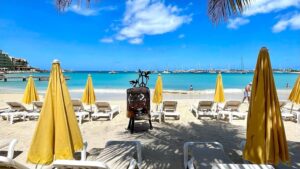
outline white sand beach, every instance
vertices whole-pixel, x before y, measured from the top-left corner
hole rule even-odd
[[[80,127],[84,140],[88,142],[89,159],[97,155],[109,140],[141,140],[142,146],[143,168],[152,169],[161,169],[168,168],[172,169],[183,168],[183,143],[189,141],[217,141],[223,144],[226,153],[234,163],[242,163],[241,152],[239,147],[240,141],[245,140],[246,128],[246,120],[234,120],[231,124],[227,121],[205,119],[201,120],[196,119],[189,109],[190,105],[198,102],[199,99],[213,99],[213,93],[189,92],[169,92],[164,94],[165,100],[178,100],[178,111],[182,113],[180,120],[175,120],[171,118],[166,119],[163,123],[153,122],[154,130],[148,130],[148,122],[136,122],[136,132],[132,134],[126,130],[128,120],[126,117],[126,104],[125,99],[114,100],[110,101],[112,105],[121,105],[121,113],[116,116],[112,121],[103,120],[91,121],[85,121]],[[19,141],[16,147],[15,160],[32,168],[36,168],[34,165],[26,163],[27,154],[37,121],[19,121],[11,125],[8,121],[0,120],[0,131],[1,135],[9,139],[17,138]],[[285,121],[284,124],[290,153],[292,161],[290,166],[281,165],[277,168],[300,168],[300,125],[290,121]],[[5,101],[20,101],[23,94],[0,94],[0,108],[6,108]],[[227,100],[242,100],[242,92],[225,92]],[[284,90],[278,92],[280,100],[286,100],[290,91]],[[248,103],[243,103],[240,110],[245,111],[248,107]]]

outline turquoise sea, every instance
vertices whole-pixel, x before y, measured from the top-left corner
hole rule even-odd
[[[86,80],[89,73],[92,74],[93,80],[94,88],[99,90],[104,89],[111,89],[111,91],[118,89],[125,89],[131,87],[129,83],[130,80],[134,80],[138,77],[138,73],[124,73],[110,74],[106,72],[67,72],[63,74],[71,78],[67,82],[69,89],[74,91],[78,90],[82,90],[85,86]],[[188,90],[190,85],[193,85],[194,90],[209,90],[214,89],[216,80],[217,74],[211,74],[180,73],[176,74],[162,74],[163,83],[164,89],[173,90]],[[252,82],[253,74],[252,73],[244,74],[226,74],[222,74],[223,80],[223,84],[225,89],[243,89],[251,80]],[[0,82],[0,93],[23,92],[23,91],[27,83],[20,80],[14,81],[10,80],[9,79],[7,83],[2,80]],[[278,89],[285,89],[288,82],[290,86],[293,86],[299,74],[275,73],[274,76],[277,88]],[[46,91],[48,81],[37,81],[36,79],[35,83],[39,91]],[[154,88],[155,82],[158,74],[151,74],[148,85],[150,88]],[[50,73],[35,73],[34,76],[48,76]],[[10,74],[7,76],[27,76],[30,74]]]

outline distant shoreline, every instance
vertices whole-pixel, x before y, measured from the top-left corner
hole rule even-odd
[[[162,92],[165,94],[214,94],[215,89],[207,89],[188,91],[190,90],[182,90],[170,89],[166,89]],[[94,89],[95,93],[106,94],[111,94],[109,93],[116,94],[126,94],[126,89],[119,88],[119,89],[98,88],[97,88]],[[22,94],[25,89],[11,88],[1,88],[0,86],[0,94]],[[231,88],[227,89],[224,89],[224,93],[243,93],[244,89],[240,88]],[[82,93],[84,92],[84,88],[80,88],[82,89],[69,89],[69,92],[72,93]],[[277,91],[283,92],[287,92],[293,90],[290,88],[288,89],[277,89]],[[41,94],[45,94],[46,92],[46,90],[39,90],[38,92]],[[150,88],[150,91],[153,92],[154,90],[154,88]]]

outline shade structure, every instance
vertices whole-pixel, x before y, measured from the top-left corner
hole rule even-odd
[[[36,89],[34,81],[32,77],[33,76],[29,76],[27,84],[25,90],[23,97],[22,102],[26,104],[30,104],[34,101],[38,101],[39,99],[38,93]]]
[[[90,105],[94,104],[96,99],[94,89],[92,79],[92,77],[89,73],[88,77],[84,91],[82,98],[82,102],[88,105]]]
[[[152,102],[156,104],[158,104],[162,103],[163,99],[163,85],[161,75],[159,74],[156,81],[155,89],[154,91],[153,98]]]
[[[253,163],[260,164],[274,164],[276,165],[280,162],[289,162],[288,146],[287,145],[285,132],[283,123],[276,89],[274,81],[272,69],[269,54],[267,48],[262,48],[259,53],[255,71],[254,73],[252,89],[248,115],[247,127],[246,140],[246,144],[243,153],[243,158]]]
[[[225,99],[223,86],[222,77],[221,73],[219,73],[217,77],[216,84],[214,99],[214,102],[218,103],[222,103],[225,102]]]
[[[54,61],[52,67],[45,99],[36,128],[34,133],[29,151],[27,157],[27,161],[36,164],[49,164],[55,159],[73,159],[74,152],[82,149],[83,145],[82,137],[73,108],[69,92],[67,88],[67,85],[58,61]]]
[[[289,100],[294,103],[299,104],[300,104],[300,74],[296,81],[294,86],[289,96]]]

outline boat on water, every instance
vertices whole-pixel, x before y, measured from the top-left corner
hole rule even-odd
[[[62,71],[63,73],[67,72],[71,72],[70,73],[74,71],[72,70],[63,69]]]
[[[241,70],[240,73],[242,74],[246,74],[249,73],[245,70]]]
[[[166,74],[170,74],[171,72],[167,70],[165,70],[161,73]]]
[[[214,74],[218,72],[215,70],[210,70],[209,69],[208,73]]]
[[[111,74],[117,74],[117,72],[115,71],[111,71],[107,73]]]

